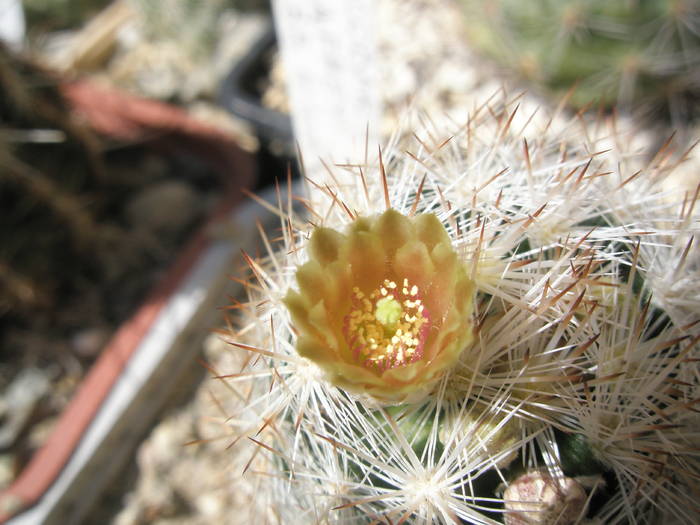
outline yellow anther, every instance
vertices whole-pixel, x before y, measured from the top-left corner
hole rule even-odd
[[[353,308],[346,318],[346,335],[356,356],[368,364],[381,368],[393,367],[408,364],[417,353],[421,342],[421,328],[427,320],[423,313],[424,308],[418,296],[419,290],[416,285],[411,285],[405,277],[401,288],[395,281],[387,280],[367,296],[357,287],[353,287]]]

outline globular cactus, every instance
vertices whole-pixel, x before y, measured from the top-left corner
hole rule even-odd
[[[604,0],[538,0],[533,2],[461,0],[465,13],[465,28],[471,42],[475,47],[538,86],[560,95],[576,86],[569,100],[575,107],[619,105],[626,110],[662,110],[677,122],[685,122],[692,113],[697,113],[700,90],[700,3],[694,0],[634,0],[619,2],[608,2]]]
[[[267,521],[283,523],[631,523],[692,522],[699,512],[697,447],[698,357],[700,295],[696,233],[700,224],[695,206],[698,196],[663,192],[660,180],[677,167],[666,150],[650,160],[614,149],[578,119],[556,126],[540,114],[519,116],[515,101],[493,99],[475,110],[463,127],[443,133],[433,130],[408,134],[389,147],[376,164],[338,167],[332,180],[312,184],[311,201],[301,198],[308,215],[295,214],[292,195],[279,195],[280,245],[266,239],[269,255],[247,259],[254,277],[249,284],[250,302],[234,306],[241,316],[224,337],[241,355],[241,367],[215,372],[237,407],[222,418],[233,448],[251,446],[244,470],[259,499],[251,504]],[[223,411],[229,400],[219,396],[217,404]]]

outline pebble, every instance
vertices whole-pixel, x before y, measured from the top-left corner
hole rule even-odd
[[[5,450],[14,444],[29,424],[36,408],[41,400],[48,392],[50,388],[50,381],[45,372],[35,368],[28,368],[21,371],[8,386],[2,396],[5,402],[3,406],[4,410],[2,414],[3,423],[0,429],[0,450]]]
[[[134,195],[126,205],[125,213],[128,221],[134,228],[157,235],[173,235],[180,232],[195,220],[202,210],[198,192],[188,184],[181,181],[170,180],[153,184],[143,189]]]
[[[30,451],[37,450],[46,442],[58,420],[58,416],[54,416],[45,419],[33,425],[29,431],[26,441],[26,445]]]
[[[109,339],[111,332],[108,328],[99,326],[82,329],[75,333],[71,339],[71,347],[75,354],[82,358],[93,358],[97,356]]]
[[[15,477],[15,457],[13,454],[5,453],[0,455],[0,491],[5,490],[11,484]]]

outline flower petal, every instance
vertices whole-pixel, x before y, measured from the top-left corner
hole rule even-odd
[[[322,300],[330,311],[350,302],[350,289],[351,273],[347,263],[343,261],[333,261],[323,268],[317,260],[311,260],[297,268],[296,278],[301,294],[308,300],[309,304],[315,304]]]
[[[396,253],[393,263],[393,268],[399,280],[406,278],[411,282],[417,285],[420,290],[424,291],[428,289],[435,275],[435,268],[425,245],[418,241],[411,241],[399,249]]]
[[[342,334],[339,330],[335,330],[329,318],[329,313],[323,301],[320,301],[308,311],[308,320],[315,332],[315,335],[329,347],[336,355],[340,355],[340,343],[343,339]]]
[[[475,287],[474,282],[466,276],[466,272],[462,271],[458,271],[458,279],[454,289],[455,307],[465,316],[471,316],[473,310]]]
[[[324,273],[323,268],[319,262],[315,260],[311,260],[298,268],[296,274],[296,278],[301,294],[309,299],[312,304],[316,303],[326,295],[326,285],[327,279],[324,278]]]
[[[351,301],[352,276],[350,268],[346,261],[338,260],[325,267],[324,272],[324,299],[326,306],[329,310],[338,312],[347,310]]]
[[[379,237],[367,231],[351,232],[347,246],[347,259],[351,266],[352,271],[353,283],[361,289],[364,293],[368,293],[382,281],[386,272],[387,261],[386,260],[386,254],[382,247]]]
[[[414,219],[414,223],[418,239],[425,244],[430,251],[437,244],[445,244],[451,247],[451,240],[445,228],[438,218],[433,214],[419,214]]]
[[[320,342],[317,338],[306,336],[300,336],[297,340],[296,346],[297,352],[300,356],[307,358],[322,366],[325,364],[332,363],[338,358],[333,352],[330,352],[328,347],[320,343]]]
[[[407,365],[390,369],[384,372],[383,379],[389,383],[398,386],[404,384],[413,382],[425,367],[425,362],[419,361]]]
[[[455,287],[458,277],[457,270],[460,266],[458,262],[457,256],[451,248],[443,244],[437,244],[433,249],[431,253],[431,259],[438,270],[432,280],[429,288],[425,290],[425,296],[424,300],[435,320],[441,319],[445,313],[454,303]]]
[[[306,298],[294,290],[290,289],[282,300],[290,313],[291,319],[298,332],[313,332],[313,329],[308,320],[308,310],[310,309],[310,305],[306,299]]]
[[[310,239],[309,246],[310,256],[315,259],[322,265],[326,265],[338,259],[340,249],[346,239],[344,235],[330,228],[318,227],[314,231]]]
[[[416,237],[415,228],[408,218],[394,209],[389,209],[378,218],[373,230],[380,238],[388,255],[392,257],[396,250]]]
[[[336,362],[328,370],[331,374],[331,379],[333,383],[346,389],[361,393],[367,390],[368,387],[385,387],[386,385],[383,379],[378,375],[372,371],[361,366],[342,362]]]

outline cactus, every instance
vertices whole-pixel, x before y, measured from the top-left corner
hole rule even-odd
[[[683,122],[698,109],[700,90],[700,5],[694,0],[636,0],[621,2],[609,2],[602,0],[539,0],[535,2],[461,0],[465,10],[465,28],[469,38],[475,47],[533,83],[560,94],[576,86],[569,100],[575,107],[619,104],[624,109],[662,110],[677,122]]]
[[[325,194],[331,205],[311,208],[306,219],[294,212],[292,195],[279,195],[280,246],[267,239],[268,255],[247,259],[253,279],[248,286],[250,301],[234,307],[241,316],[223,336],[242,356],[241,368],[214,372],[241,405],[221,420],[233,447],[253,446],[245,474],[254,484],[266,516],[281,523],[575,523],[658,523],[664,520],[694,521],[700,506],[695,480],[700,472],[696,453],[698,380],[697,360],[700,307],[695,196],[662,192],[659,180],[678,167],[670,161],[669,146],[651,161],[613,148],[578,119],[555,127],[551,121],[527,116],[521,126],[516,102],[494,98],[457,130],[409,133],[391,144],[377,164],[339,167],[347,181],[313,185],[316,197]],[[428,326],[404,345],[395,320]],[[441,357],[455,342],[461,346],[455,359]],[[425,308],[419,316],[410,310],[419,298]]]

